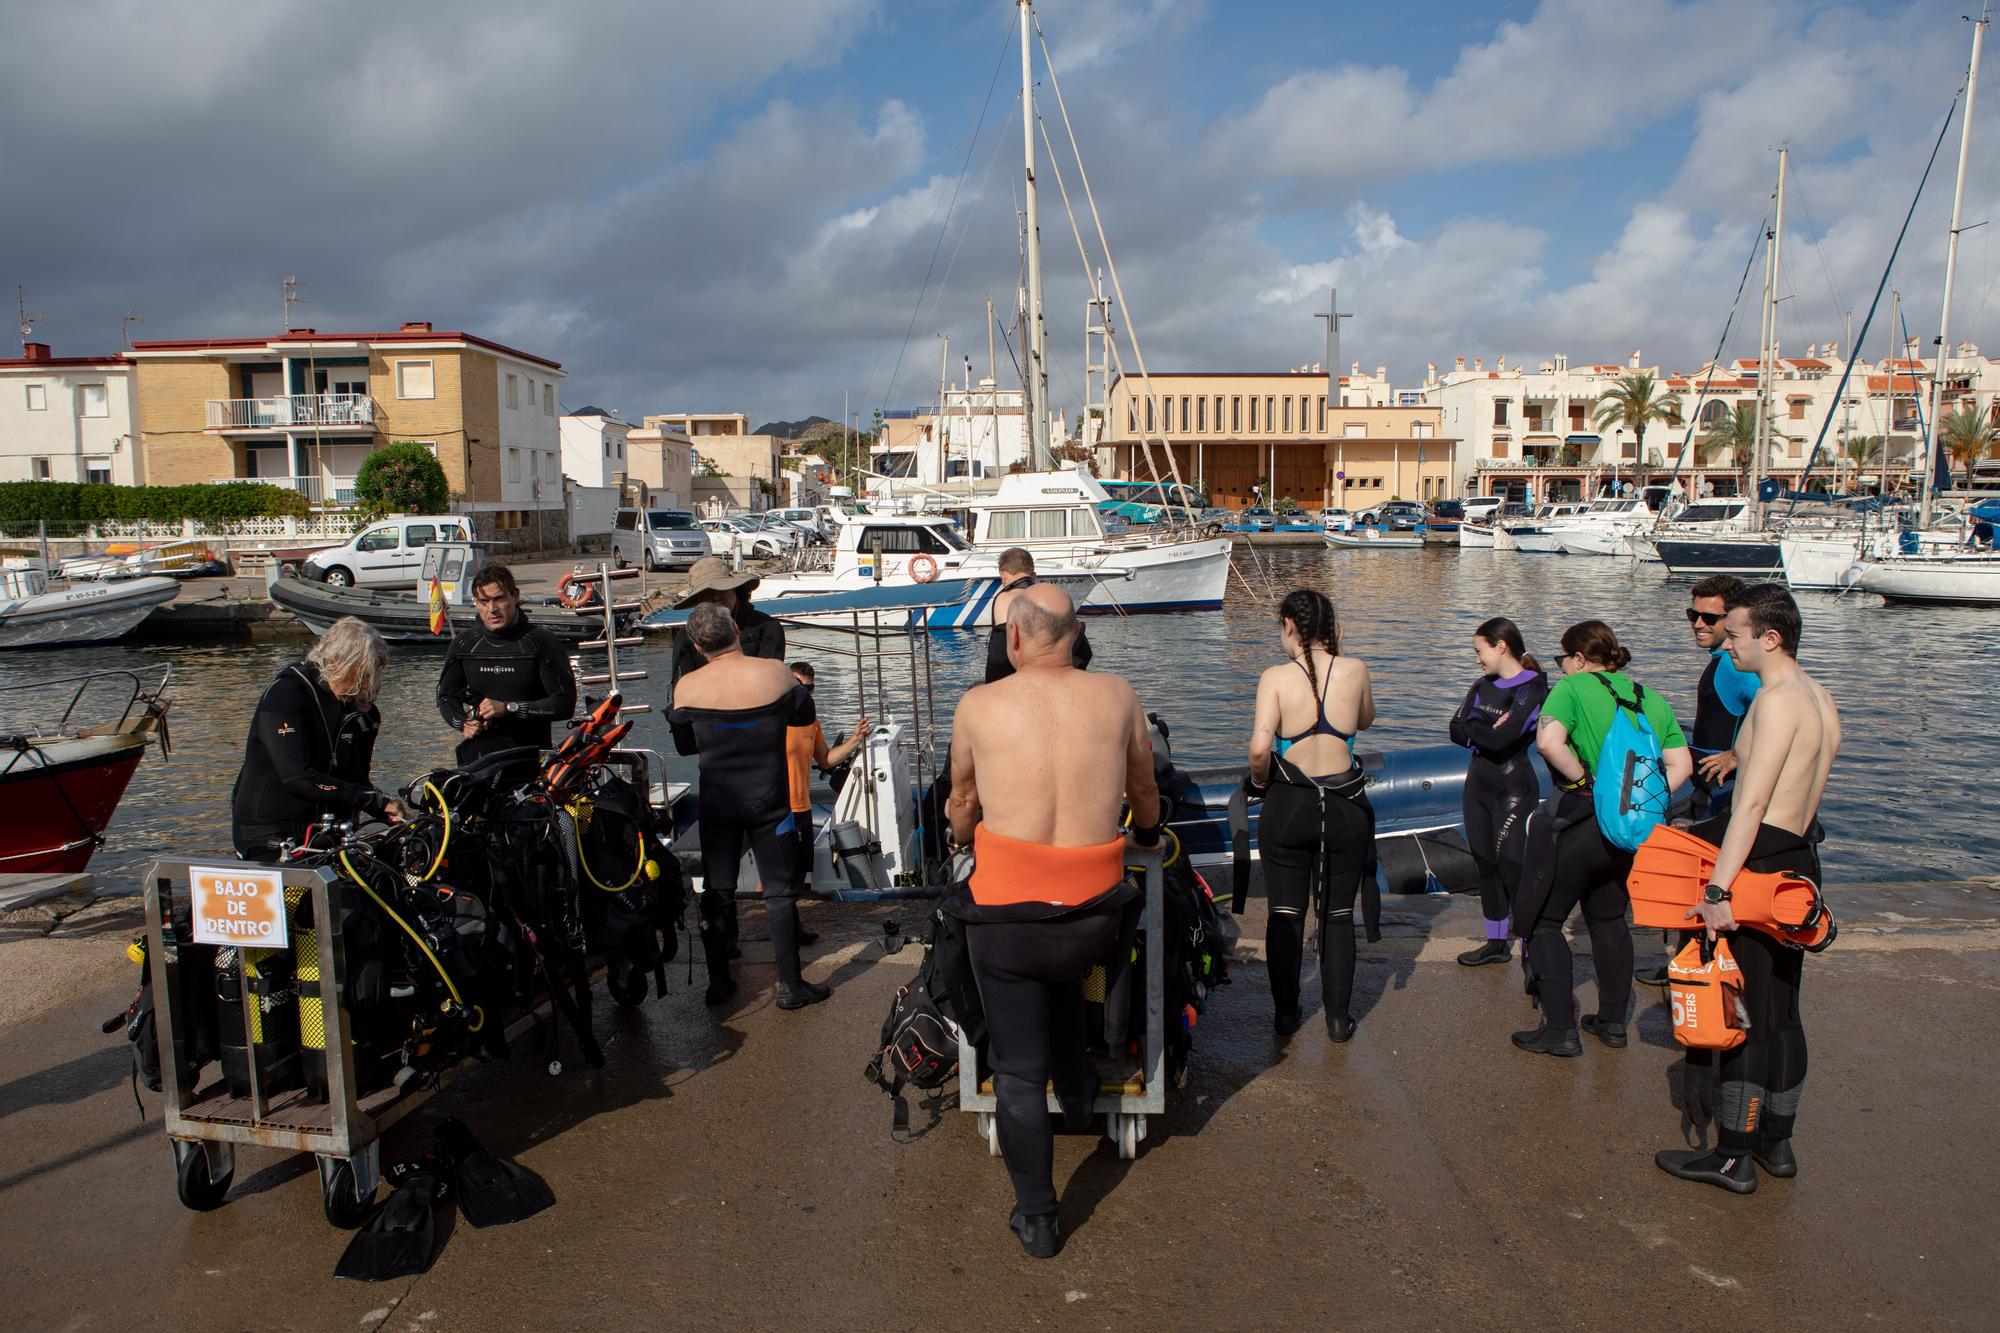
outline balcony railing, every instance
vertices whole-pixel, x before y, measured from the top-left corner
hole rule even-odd
[[[375,405],[371,395],[361,394],[303,394],[244,399],[206,400],[207,428],[214,430],[280,430],[304,427],[339,428],[372,428],[375,422]]]
[[[355,478],[337,476],[327,479],[317,476],[260,476],[219,479],[218,484],[261,484],[295,489],[313,505],[347,506],[356,503],[355,490]],[[331,483],[331,500],[325,498],[329,479]]]

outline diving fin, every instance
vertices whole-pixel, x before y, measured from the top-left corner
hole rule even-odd
[[[449,1167],[455,1187],[458,1205],[467,1222],[477,1228],[521,1221],[549,1207],[556,1201],[548,1185],[534,1171],[487,1152],[461,1120],[448,1119],[439,1124],[434,1134],[438,1158]]]
[[[432,1266],[438,1247],[437,1211],[447,1205],[448,1188],[442,1179],[423,1166],[416,1166],[396,1173],[397,1187],[373,1216],[354,1236],[333,1271],[336,1277],[367,1281],[384,1281],[421,1274]]]

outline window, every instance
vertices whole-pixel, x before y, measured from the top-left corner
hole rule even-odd
[[[1283,424],[1283,431],[1288,434],[1292,432],[1293,424],[1293,399],[1291,395],[1284,395],[1283,400],[1282,416]]]
[[[1259,401],[1255,396],[1251,396],[1248,401],[1248,422],[1247,429],[1248,433],[1256,433],[1258,429],[1258,415]]]
[[[505,376],[505,404],[508,409],[518,409],[520,401],[519,388],[519,378],[515,375],[510,373]]]
[[[511,447],[507,450],[506,469],[506,482],[511,483],[520,483],[521,476],[520,449]]]
[[[1155,431],[1156,409],[1156,400],[1150,396],[1147,400],[1145,418],[1145,430],[1150,435]]]
[[[1003,540],[1019,541],[1026,537],[1026,511],[995,511],[989,516],[984,540],[990,541]]]
[[[32,463],[32,477],[36,480],[50,480],[52,476],[50,459],[44,456],[33,458]]]
[[[25,384],[26,402],[26,411],[46,411],[46,389],[44,385],[36,383]]]
[[[1194,429],[1199,432],[1205,432],[1207,428],[1207,396],[1199,396],[1194,399],[1195,413],[1195,420]]]
[[[1171,395],[1163,396],[1162,405],[1162,433],[1169,433],[1173,431],[1174,425],[1174,400]]]
[[[542,404],[545,417],[553,417],[555,413],[555,404],[553,384],[544,384],[542,391]]]
[[[435,525],[423,524],[425,525],[411,525],[405,531],[405,544],[412,548],[427,546],[438,539]]]
[[[1264,416],[1265,430],[1270,433],[1277,429],[1276,399],[1274,395],[1267,395],[1264,400]]]
[[[1789,414],[1789,420],[1805,420],[1806,408],[1808,399],[1794,397],[1788,400]]]
[[[1423,439],[1434,438],[1434,429],[1432,423],[1424,422],[1413,422],[1411,428],[1411,439]]]
[[[1509,399],[1495,399],[1492,424],[1496,426],[1505,426],[1509,424]]]
[[[1038,509],[1029,512],[1029,539],[1040,539],[1061,538],[1067,535],[1067,509]]]
[[[398,543],[398,533],[393,525],[367,530],[355,541],[355,549],[360,552],[374,552],[395,549]]]
[[[1102,530],[1095,521],[1095,511],[1088,508],[1077,508],[1069,511],[1069,532],[1072,537],[1096,538],[1102,535]]]
[[[1355,439],[1367,437],[1367,428],[1365,423],[1348,421],[1343,424],[1343,438]]]
[[[428,360],[415,361],[403,361],[396,363],[395,372],[398,399],[431,399],[435,397],[433,363]]]
[[[1190,414],[1190,397],[1183,395],[1180,400],[1180,411],[1179,416],[1181,431],[1185,433],[1192,429]]]
[[[1222,429],[1225,416],[1225,398],[1221,395],[1216,395],[1214,402],[1214,428],[1219,433]]]
[[[1327,395],[1322,394],[1317,397],[1317,431],[1324,434],[1327,429],[1327,412],[1328,402]]]
[[[608,458],[612,456],[612,442],[610,438],[606,437],[603,444],[603,453],[604,457]]]
[[[101,485],[108,485],[112,482],[110,459],[106,457],[89,457],[84,460],[85,470],[85,480],[88,484]]]
[[[1136,402],[1128,399],[1127,407],[1128,427],[1128,432],[1135,433],[1138,431]]]
[[[1230,430],[1232,434],[1240,433],[1242,428],[1242,396],[1232,396],[1231,401],[1231,417]]]
[[[78,386],[79,404],[79,415],[89,418],[99,418],[108,416],[108,406],[106,386],[102,384],[84,384]]]
[[[880,527],[871,526],[863,530],[858,549],[862,552],[871,552],[878,549],[885,554],[948,554],[952,549],[927,527],[915,526]]]

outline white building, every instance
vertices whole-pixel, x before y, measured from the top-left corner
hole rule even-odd
[[[629,472],[628,440],[633,428],[614,413],[595,406],[587,406],[560,417],[561,469],[563,474],[579,485],[589,487],[609,487],[615,485],[618,478]]]
[[[942,419],[936,407],[885,412],[870,457],[870,468],[881,476],[912,479],[927,486],[997,477],[1028,461],[1030,445],[1021,389],[999,389],[989,377],[968,388],[954,384],[944,389]],[[1052,430],[1052,446],[1067,437]]]
[[[131,485],[145,480],[131,364],[125,357],[56,358],[47,344],[27,343],[22,358],[0,359],[0,481],[45,480]]]

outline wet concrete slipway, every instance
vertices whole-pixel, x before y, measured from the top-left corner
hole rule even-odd
[[[1026,1259],[1006,1228],[1007,1178],[960,1112],[909,1144],[891,1141],[888,1101],[859,1075],[893,988],[912,974],[918,950],[884,955],[879,921],[917,911],[813,904],[807,916],[824,934],[807,974],[836,984],[832,1002],[793,1014],[775,1010],[760,913],[746,915],[745,985],[731,1007],[710,1012],[679,970],[666,998],[631,1014],[600,1009],[609,1066],[548,1078],[524,1043],[511,1063],[471,1069],[386,1137],[384,1162],[424,1151],[435,1119],[452,1113],[548,1178],[558,1205],[520,1225],[476,1231],[458,1223],[428,1275],[372,1286],[330,1276],[346,1237],[325,1225],[310,1160],[242,1149],[226,1206],[196,1215],[177,1203],[155,1097],[135,1112],[125,1042],[95,1029],[130,996],[131,900],[12,914],[0,942],[0,1309],[15,1329],[377,1329],[1128,1327],[1992,1327],[2000,1280],[1991,1256],[2000,1160],[1989,1146],[2000,1077],[1990,1053],[2000,997],[2000,898],[1991,884],[1850,890],[1834,898],[1846,924],[1835,948],[1809,961],[1805,1006],[1814,1049],[1798,1139],[1801,1174],[1741,1199],[1660,1175],[1651,1152],[1679,1144],[1675,1052],[1657,992],[1642,990],[1634,1045],[1563,1061],[1516,1053],[1506,1035],[1529,1018],[1513,969],[1464,970],[1451,960],[1477,930],[1476,905],[1465,899],[1392,901],[1385,941],[1362,948],[1353,1043],[1330,1047],[1316,1018],[1286,1046],[1271,1037],[1269,987],[1253,946],[1201,1021],[1191,1082],[1132,1164],[1096,1136],[1061,1137],[1056,1162],[1068,1247],[1052,1262]]]

